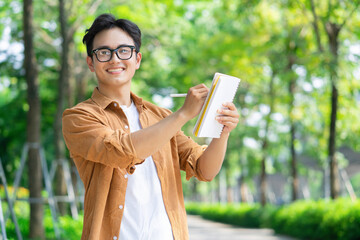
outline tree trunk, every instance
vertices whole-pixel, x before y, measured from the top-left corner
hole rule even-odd
[[[233,201],[233,188],[231,187],[230,172],[228,167],[226,170],[225,168],[225,172],[226,188],[226,197],[227,203],[232,203]]]
[[[298,198],[299,187],[299,183],[297,169],[297,161],[295,149],[295,126],[293,122],[291,122],[291,141],[290,145],[291,155],[291,166],[292,184],[292,201],[296,201]]]
[[[248,167],[249,169],[247,155],[245,151],[241,151],[239,160],[241,169],[240,176],[238,180],[240,200],[242,203],[246,203],[249,201],[248,196],[248,190],[246,182],[246,178],[248,177]],[[238,98],[239,102],[238,101],[239,106],[242,106],[243,110],[247,108],[245,97],[249,90],[249,86],[246,84],[242,84],[241,91]],[[247,115],[242,111],[239,112],[240,116],[240,120],[239,125],[246,126],[247,119]],[[237,145],[239,149],[244,149],[244,139],[243,135],[239,135]]]
[[[267,183],[266,176],[267,178],[266,171],[266,158],[264,154],[262,161],[261,162],[261,167],[260,184],[260,197],[261,205],[264,206],[266,205],[267,201],[266,197],[267,187]],[[264,141],[263,148],[263,152],[264,150],[265,152],[267,143],[265,142]]]
[[[341,28],[339,25],[329,22],[325,26],[328,37],[329,43],[329,48],[332,56],[329,67],[330,73],[330,77],[332,90],[331,101],[330,130],[329,128],[330,133],[328,145],[328,156],[330,168],[330,190],[331,198],[335,199],[339,196],[340,188],[338,170],[338,165],[337,160],[335,155],[336,151],[336,123],[337,119],[338,97],[337,81],[338,55],[338,38]]]
[[[27,142],[31,144],[31,145],[28,155],[29,189],[30,193],[30,198],[41,198],[42,184],[42,176],[40,154],[41,118],[41,103],[39,95],[39,87],[37,66],[33,43],[33,9],[32,0],[23,0],[23,18],[24,40],[24,59],[25,75],[27,83],[27,99],[29,106],[29,110],[27,116]],[[43,207],[42,203],[30,203],[29,238],[37,238],[44,239],[43,218]]]
[[[261,191],[260,195],[261,199],[261,206],[265,206],[267,202],[266,198],[267,188],[266,161],[267,152],[268,144],[268,135],[271,119],[271,114],[273,113],[274,109],[274,81],[275,75],[273,71],[270,82],[269,87],[269,91],[268,95],[270,99],[269,100],[270,110],[266,118],[265,135],[263,141],[262,147],[262,151],[263,157],[261,163],[260,187],[260,191]]]
[[[240,179],[239,177],[240,189],[240,199],[242,203],[246,203],[248,202],[247,187],[246,182],[245,184],[245,179],[244,174],[241,174]]]
[[[331,107],[331,119],[330,128],[329,147],[328,145],[329,150],[330,172],[330,191],[331,197],[332,199],[336,199],[339,195],[340,189],[338,170],[338,165],[337,160],[335,155],[336,151],[336,123],[338,96],[338,92],[337,88],[333,83],[332,85]]]
[[[76,95],[75,99],[76,103],[78,103],[85,100],[86,96],[86,88],[88,84],[88,80],[91,76],[87,73],[90,72],[87,68],[86,71],[80,71],[77,77],[76,78]],[[80,66],[79,68],[81,68]]]
[[[227,185],[226,178],[224,170],[222,171],[220,171],[218,175],[218,186],[219,202],[222,203],[226,203],[227,201]]]
[[[295,147],[295,142],[296,138],[295,133],[296,133],[295,124],[292,117],[292,112],[294,108],[294,97],[296,84],[296,80],[293,74],[288,74],[290,75],[289,90],[290,101],[289,105],[289,109],[290,131],[290,149],[291,157],[290,164],[292,184],[292,201],[296,201],[298,198],[298,180],[297,165],[297,161]],[[295,58],[293,54],[295,54],[295,49],[296,45],[294,44],[289,44],[289,50],[288,54],[290,55],[288,58],[288,62],[286,71],[292,73],[292,69],[293,66],[295,62]]]
[[[58,83],[58,90],[57,107],[54,126],[55,155],[55,159],[58,163],[57,166],[56,177],[55,194],[58,196],[65,196],[67,192],[63,169],[60,161],[65,158],[65,147],[64,142],[62,136],[62,114],[65,107],[65,103],[67,98],[68,80],[70,75],[70,71],[69,56],[70,48],[69,48],[71,40],[68,36],[67,17],[66,18],[65,4],[63,0],[59,0],[59,15],[60,29],[62,41],[61,60],[60,66],[61,66]],[[63,215],[67,214],[67,204],[61,201],[58,205],[60,214]]]

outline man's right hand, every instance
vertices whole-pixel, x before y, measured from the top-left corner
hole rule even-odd
[[[189,120],[190,120],[197,116],[200,112],[209,91],[209,89],[203,84],[199,84],[189,89],[184,103],[182,107],[178,110]]]

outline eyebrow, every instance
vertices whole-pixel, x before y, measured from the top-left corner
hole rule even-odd
[[[94,49],[100,49],[104,48],[113,49],[111,48],[110,47],[106,45],[101,45],[103,46],[100,46]],[[125,44],[121,44],[119,45],[114,49],[116,49],[123,46],[133,46],[135,45]]]

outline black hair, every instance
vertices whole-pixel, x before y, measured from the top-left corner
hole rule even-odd
[[[87,55],[91,57],[92,55],[93,41],[96,35],[103,30],[110,29],[116,27],[118,27],[128,34],[134,41],[136,53],[140,51],[141,43],[141,32],[138,26],[134,23],[126,19],[115,19],[114,15],[108,14],[102,14],[95,19],[91,27],[85,31],[85,34],[83,38],[83,43],[86,44],[87,51]]]

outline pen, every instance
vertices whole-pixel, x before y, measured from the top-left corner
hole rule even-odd
[[[185,93],[181,93],[177,94],[170,94],[170,97],[185,97],[188,95]]]

